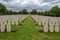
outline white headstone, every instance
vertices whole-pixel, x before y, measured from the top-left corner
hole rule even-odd
[[[55,25],[55,32],[59,32],[59,24],[57,22]]]
[[[44,27],[44,32],[48,32],[48,24],[45,24]]]
[[[9,20],[6,28],[7,30],[7,32],[11,32],[11,24]]]
[[[5,23],[4,25],[2,21],[1,26],[1,32],[5,32]]]
[[[41,25],[41,19],[39,19],[39,23],[37,24]]]
[[[18,25],[18,20],[16,20],[15,24]]]
[[[50,32],[54,32],[54,26],[52,21],[49,25],[50,31]]]

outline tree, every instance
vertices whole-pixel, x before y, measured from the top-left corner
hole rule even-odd
[[[31,12],[31,14],[37,14],[37,10],[33,9]]]
[[[19,14],[21,14],[21,11],[19,11]]]
[[[52,16],[56,16],[59,8],[58,6],[56,6],[52,7],[53,8],[49,11],[52,13]]]
[[[6,8],[3,4],[0,3],[0,13],[2,14],[3,13],[4,14],[5,13],[7,9]]]
[[[27,9],[24,9],[19,13],[24,14],[28,14]]]

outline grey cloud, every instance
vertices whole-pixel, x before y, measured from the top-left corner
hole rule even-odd
[[[43,2],[52,2],[57,0],[43,0]]]
[[[0,0],[6,2],[14,1],[15,0]]]
[[[42,3],[41,4],[43,3],[47,3],[46,5],[43,5],[41,6],[33,3],[33,2],[26,3],[28,4],[22,5],[20,2],[17,2],[17,3],[12,3],[12,2],[15,2],[16,0],[0,0],[0,1],[3,1],[5,5],[8,9],[12,9],[12,10],[22,10],[22,9],[28,9],[28,10],[31,10],[31,9],[37,9],[37,10],[48,10],[51,9],[52,6],[51,5],[57,5],[60,6],[59,2],[60,3],[60,0],[42,0]],[[6,4],[5,2],[7,2]],[[8,3],[9,1],[10,3]],[[50,3],[49,5],[48,3]],[[47,3],[47,2],[49,2]],[[40,0],[39,1],[40,1]],[[37,2],[38,3],[38,2]],[[48,5],[47,4],[48,4]]]

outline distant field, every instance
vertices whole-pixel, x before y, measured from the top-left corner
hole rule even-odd
[[[16,29],[17,31],[18,32],[5,33],[0,33],[0,40],[60,40],[60,33],[52,33],[48,32],[50,33],[45,33],[39,32],[39,30],[43,30],[43,27],[41,26],[36,25],[36,22],[32,19],[33,18],[29,16],[29,17],[22,22],[22,25],[14,26],[12,26],[12,29]]]

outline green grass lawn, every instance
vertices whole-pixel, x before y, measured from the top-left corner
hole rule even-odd
[[[60,33],[43,33],[39,32],[40,29],[44,29],[42,28],[44,27],[36,25],[35,21],[31,18],[33,17],[27,17],[29,18],[25,18],[27,19],[23,21],[22,24],[23,25],[13,26],[12,25],[12,29],[16,29],[17,31],[18,32],[5,33],[1,33],[0,31],[0,40],[60,40]]]

